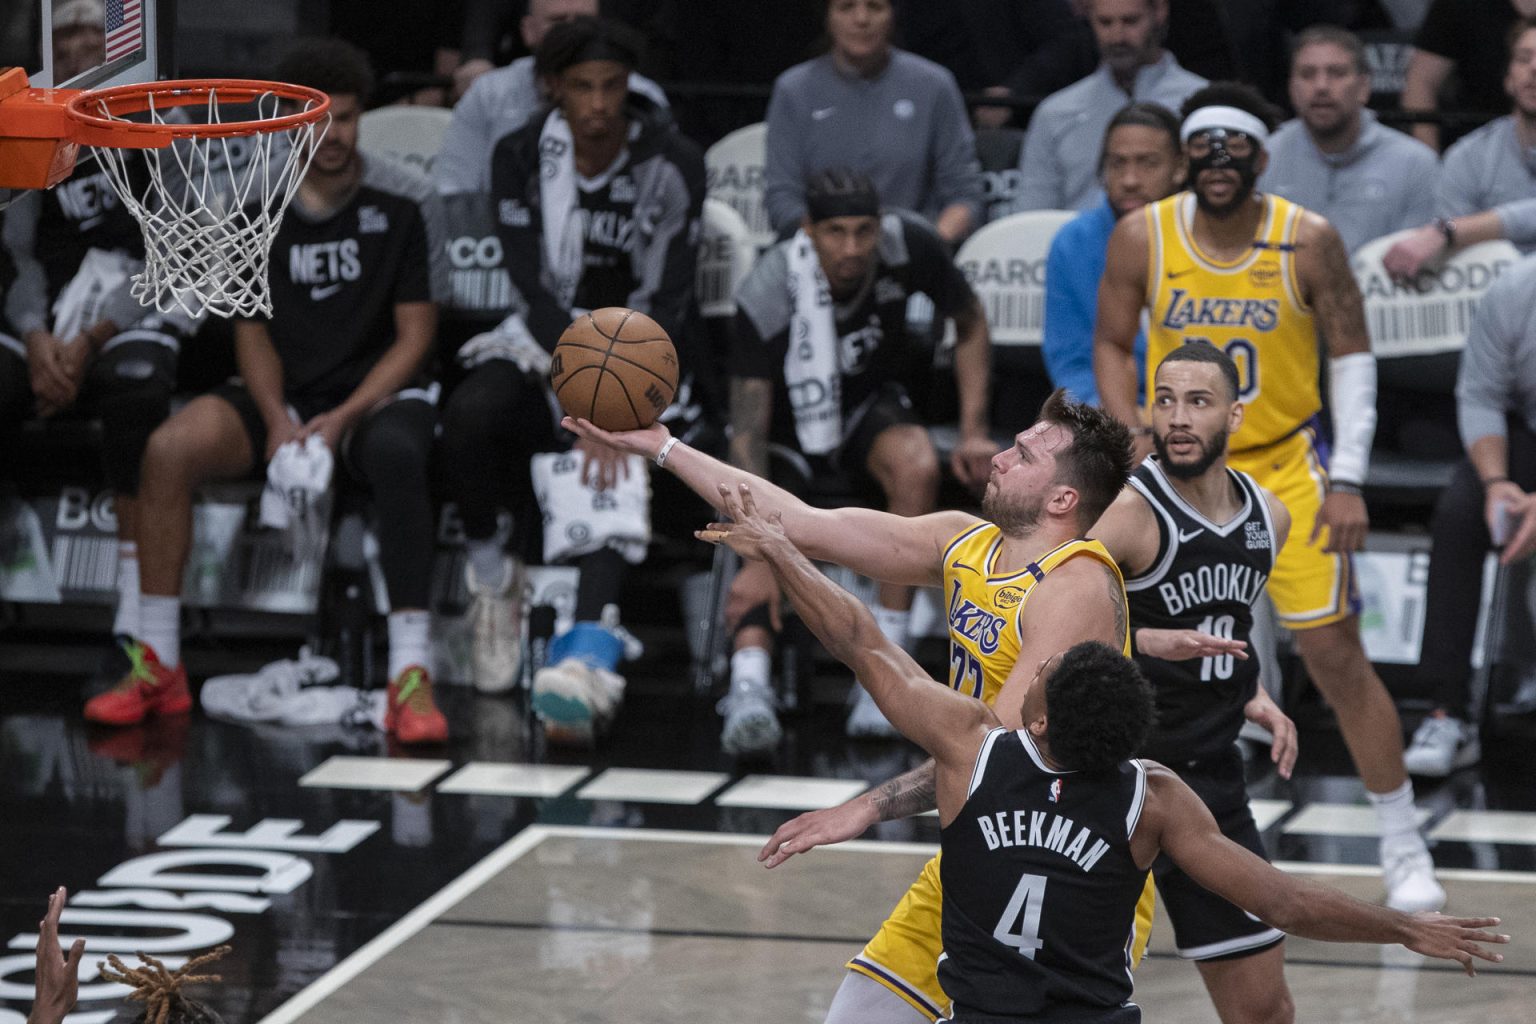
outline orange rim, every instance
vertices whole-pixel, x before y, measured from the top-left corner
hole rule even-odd
[[[69,100],[66,114],[78,124],[114,134],[152,139],[227,138],[283,131],[316,123],[327,114],[331,101],[325,93],[308,87],[271,81],[223,79],[168,80],[85,91]],[[215,95],[217,103],[246,104],[268,95],[309,106],[294,113],[271,118],[210,124],[133,123],[120,118],[154,109],[205,104]],[[93,111],[101,111],[104,105],[107,116]]]

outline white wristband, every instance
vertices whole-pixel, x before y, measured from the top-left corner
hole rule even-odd
[[[664,468],[666,460],[672,448],[679,443],[679,439],[675,436],[669,438],[661,447],[655,456],[653,461],[657,467]]]
[[[1367,351],[1336,357],[1330,360],[1330,399],[1332,407],[1334,428],[1334,444],[1328,474],[1341,483],[1361,485],[1365,482],[1377,418],[1377,368],[1374,356]]]

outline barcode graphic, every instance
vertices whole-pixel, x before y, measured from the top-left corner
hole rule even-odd
[[[1008,332],[1016,336],[1006,340],[1012,343],[1039,343],[1043,332],[1044,294],[1038,291],[1001,291],[981,290],[982,298],[987,314],[987,321],[994,334]]]
[[[1368,308],[1370,335],[1378,355],[1425,354],[1462,347],[1474,319],[1478,301],[1475,297],[1408,304],[1374,305]]]
[[[455,269],[451,275],[454,308],[473,310],[505,310],[512,306],[512,288],[508,272],[502,268],[488,269]]]
[[[773,235],[761,192],[755,191],[729,192],[718,196],[734,209],[746,223],[751,234],[755,236],[764,236],[771,239]]]
[[[116,586],[117,562],[117,540],[113,538],[59,536],[55,538],[52,551],[52,560],[58,585],[61,590],[96,591],[113,591]]]

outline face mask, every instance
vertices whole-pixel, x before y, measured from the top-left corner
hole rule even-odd
[[[1189,157],[1190,181],[1194,180],[1202,170],[1222,170],[1231,169],[1237,173],[1245,189],[1251,189],[1257,181],[1256,163],[1260,148],[1246,133],[1219,128],[1215,128],[1195,134],[1191,139],[1205,137],[1209,147],[1206,153],[1199,157]],[[1241,138],[1249,142],[1250,150],[1246,156],[1238,157],[1228,149],[1228,141],[1234,138]]]

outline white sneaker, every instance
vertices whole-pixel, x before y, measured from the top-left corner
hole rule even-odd
[[[612,721],[620,705],[625,687],[625,679],[612,671],[596,668],[577,658],[567,658],[555,665],[540,669],[534,676],[532,684],[532,701],[534,710],[544,722],[546,736],[552,743],[591,746]]]
[[[900,736],[899,732],[886,718],[873,699],[861,685],[855,683],[853,704],[845,724],[845,734],[849,737],[880,738],[892,738]]]
[[[1405,769],[1412,775],[1431,777],[1445,777],[1457,769],[1476,764],[1480,758],[1480,745],[1476,730],[1459,719],[1448,715],[1433,715],[1424,719],[1418,727],[1404,756]]]
[[[717,703],[717,712],[725,717],[720,742],[726,753],[737,757],[765,754],[777,747],[783,734],[776,712],[776,701],[770,687],[761,684],[733,682],[728,693]]]
[[[1421,840],[1416,837],[1412,840],[1382,841],[1380,852],[1384,882],[1387,894],[1386,905],[1392,909],[1408,913],[1440,910],[1446,903],[1446,893],[1435,878],[1432,858]]]
[[[489,587],[479,581],[471,565],[465,565],[466,583],[471,599],[469,614],[472,623],[473,641],[472,675],[476,688],[482,693],[503,693],[516,685],[521,669],[521,635],[523,566],[517,559],[503,557],[501,579]]]

